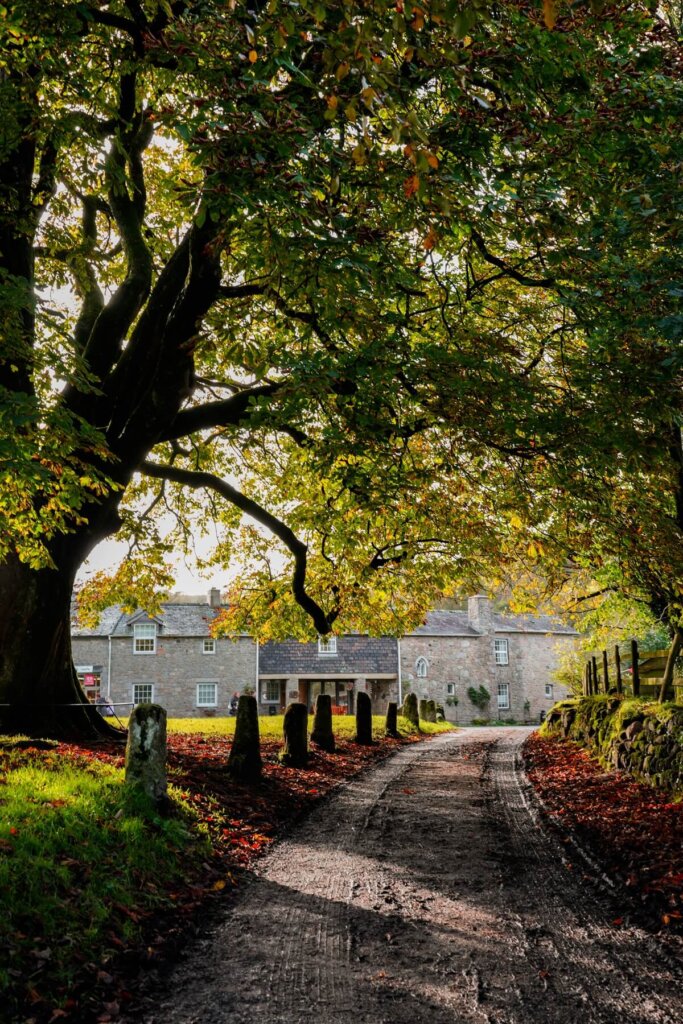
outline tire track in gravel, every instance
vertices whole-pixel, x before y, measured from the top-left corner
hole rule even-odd
[[[295,1024],[311,1020],[323,1024],[572,1024],[670,1024],[679,1020],[683,990],[679,944],[649,936],[635,928],[615,929],[613,900],[582,877],[583,868],[566,868],[566,851],[540,824],[537,806],[520,767],[519,751],[528,729],[467,730],[404,748],[388,761],[359,777],[311,814],[290,838],[279,843],[258,865],[256,875],[222,922],[201,939],[167,982],[168,999],[134,1019],[153,1024]]]

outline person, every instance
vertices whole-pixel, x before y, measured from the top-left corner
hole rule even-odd
[[[237,714],[238,702],[239,696],[237,692],[235,692],[232,697],[230,703],[230,715],[234,716]]]

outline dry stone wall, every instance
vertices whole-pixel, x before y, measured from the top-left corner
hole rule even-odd
[[[594,697],[573,698],[556,704],[547,716],[541,732],[545,735],[557,735],[574,740],[597,755],[605,767],[624,769],[636,779],[673,792],[683,792],[683,707],[679,705],[651,703],[646,700],[614,695],[601,695]]]

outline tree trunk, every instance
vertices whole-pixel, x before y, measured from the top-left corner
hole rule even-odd
[[[658,701],[662,703],[669,699],[671,695],[673,675],[676,661],[680,651],[683,638],[683,633],[680,628],[676,628],[673,637],[667,660],[663,677],[661,683]]]
[[[73,580],[77,565],[72,570],[52,569],[33,570],[13,556],[0,563],[0,732],[12,734],[24,733],[32,737],[47,737],[72,740],[102,737],[123,738],[123,734],[106,723],[95,707],[89,703],[79,684],[72,662],[70,628],[70,608]]]

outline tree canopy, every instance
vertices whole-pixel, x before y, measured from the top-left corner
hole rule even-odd
[[[0,287],[2,291],[0,548],[9,596],[57,573],[67,596],[80,562],[100,539],[118,531],[134,552],[114,581],[94,580],[95,604],[169,583],[163,554],[215,530],[217,564],[245,563],[226,631],[249,622],[267,636],[355,628],[397,632],[420,617],[436,592],[453,585],[474,587],[524,550],[536,561],[556,538],[556,565],[581,543],[608,547],[622,523],[615,511],[624,493],[673,559],[683,523],[680,478],[680,252],[681,74],[675,27],[648,4],[389,2],[180,2],[124,0],[34,4],[19,1],[0,8],[4,44],[0,67]],[[278,540],[286,568],[272,563],[263,534],[242,519],[246,513]],[[31,613],[23,604],[5,628],[12,631]],[[680,593],[678,563],[667,578]]]

